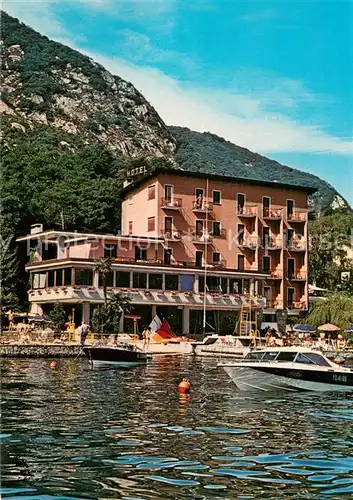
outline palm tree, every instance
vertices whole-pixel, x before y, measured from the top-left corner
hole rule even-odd
[[[107,308],[107,279],[108,275],[112,270],[112,263],[114,261],[110,258],[101,258],[97,260],[96,259],[94,266],[94,272],[99,274],[99,277],[101,278],[102,286],[103,286],[104,304],[105,308]]]
[[[353,297],[352,297],[345,293],[334,293],[326,298],[318,299],[311,307],[308,315],[307,322],[317,327],[323,324],[331,323],[337,326],[342,330],[344,330],[353,324]]]
[[[115,331],[119,328],[119,324],[122,314],[131,312],[131,301],[129,297],[120,293],[114,293],[109,299],[107,307],[107,316],[108,320],[112,325]]]

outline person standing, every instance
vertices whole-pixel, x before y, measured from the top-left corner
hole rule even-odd
[[[143,341],[143,350],[145,350],[146,346],[149,347],[150,337],[150,329],[146,327],[145,327],[142,333]]]
[[[90,329],[90,326],[83,320],[81,324],[81,346],[83,346],[84,345],[88,334]]]
[[[9,331],[11,331],[15,329],[14,320],[14,314],[11,309],[8,313],[9,329]]]

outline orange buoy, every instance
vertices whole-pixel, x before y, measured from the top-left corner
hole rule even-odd
[[[57,365],[56,362],[57,361],[51,361],[49,366],[51,369],[55,369]]]
[[[185,378],[179,383],[178,388],[178,392],[184,394],[189,392],[191,388],[191,385],[188,379]]]

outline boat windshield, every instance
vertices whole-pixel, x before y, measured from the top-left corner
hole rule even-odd
[[[299,363],[312,364],[322,366],[330,366],[330,365],[327,361],[321,354],[317,353],[298,353],[297,358],[296,356],[295,362]]]
[[[310,364],[314,365],[323,366],[331,366],[328,362],[321,354],[312,352],[299,353],[296,351],[255,351],[247,353],[243,360],[248,362],[251,361],[265,361],[269,362],[273,361],[280,362],[290,362]]]

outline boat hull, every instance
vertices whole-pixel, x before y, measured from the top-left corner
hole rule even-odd
[[[94,366],[115,366],[125,368],[144,365],[147,361],[147,357],[145,353],[132,350],[115,348],[97,347],[85,347],[83,350],[86,355]]]
[[[283,368],[277,367],[242,366],[238,365],[224,365],[223,368],[235,384],[240,391],[259,391],[266,392],[279,390],[292,391],[311,391],[324,392],[328,391],[341,392],[348,392],[353,391],[353,372],[318,371],[314,371],[292,367]]]

